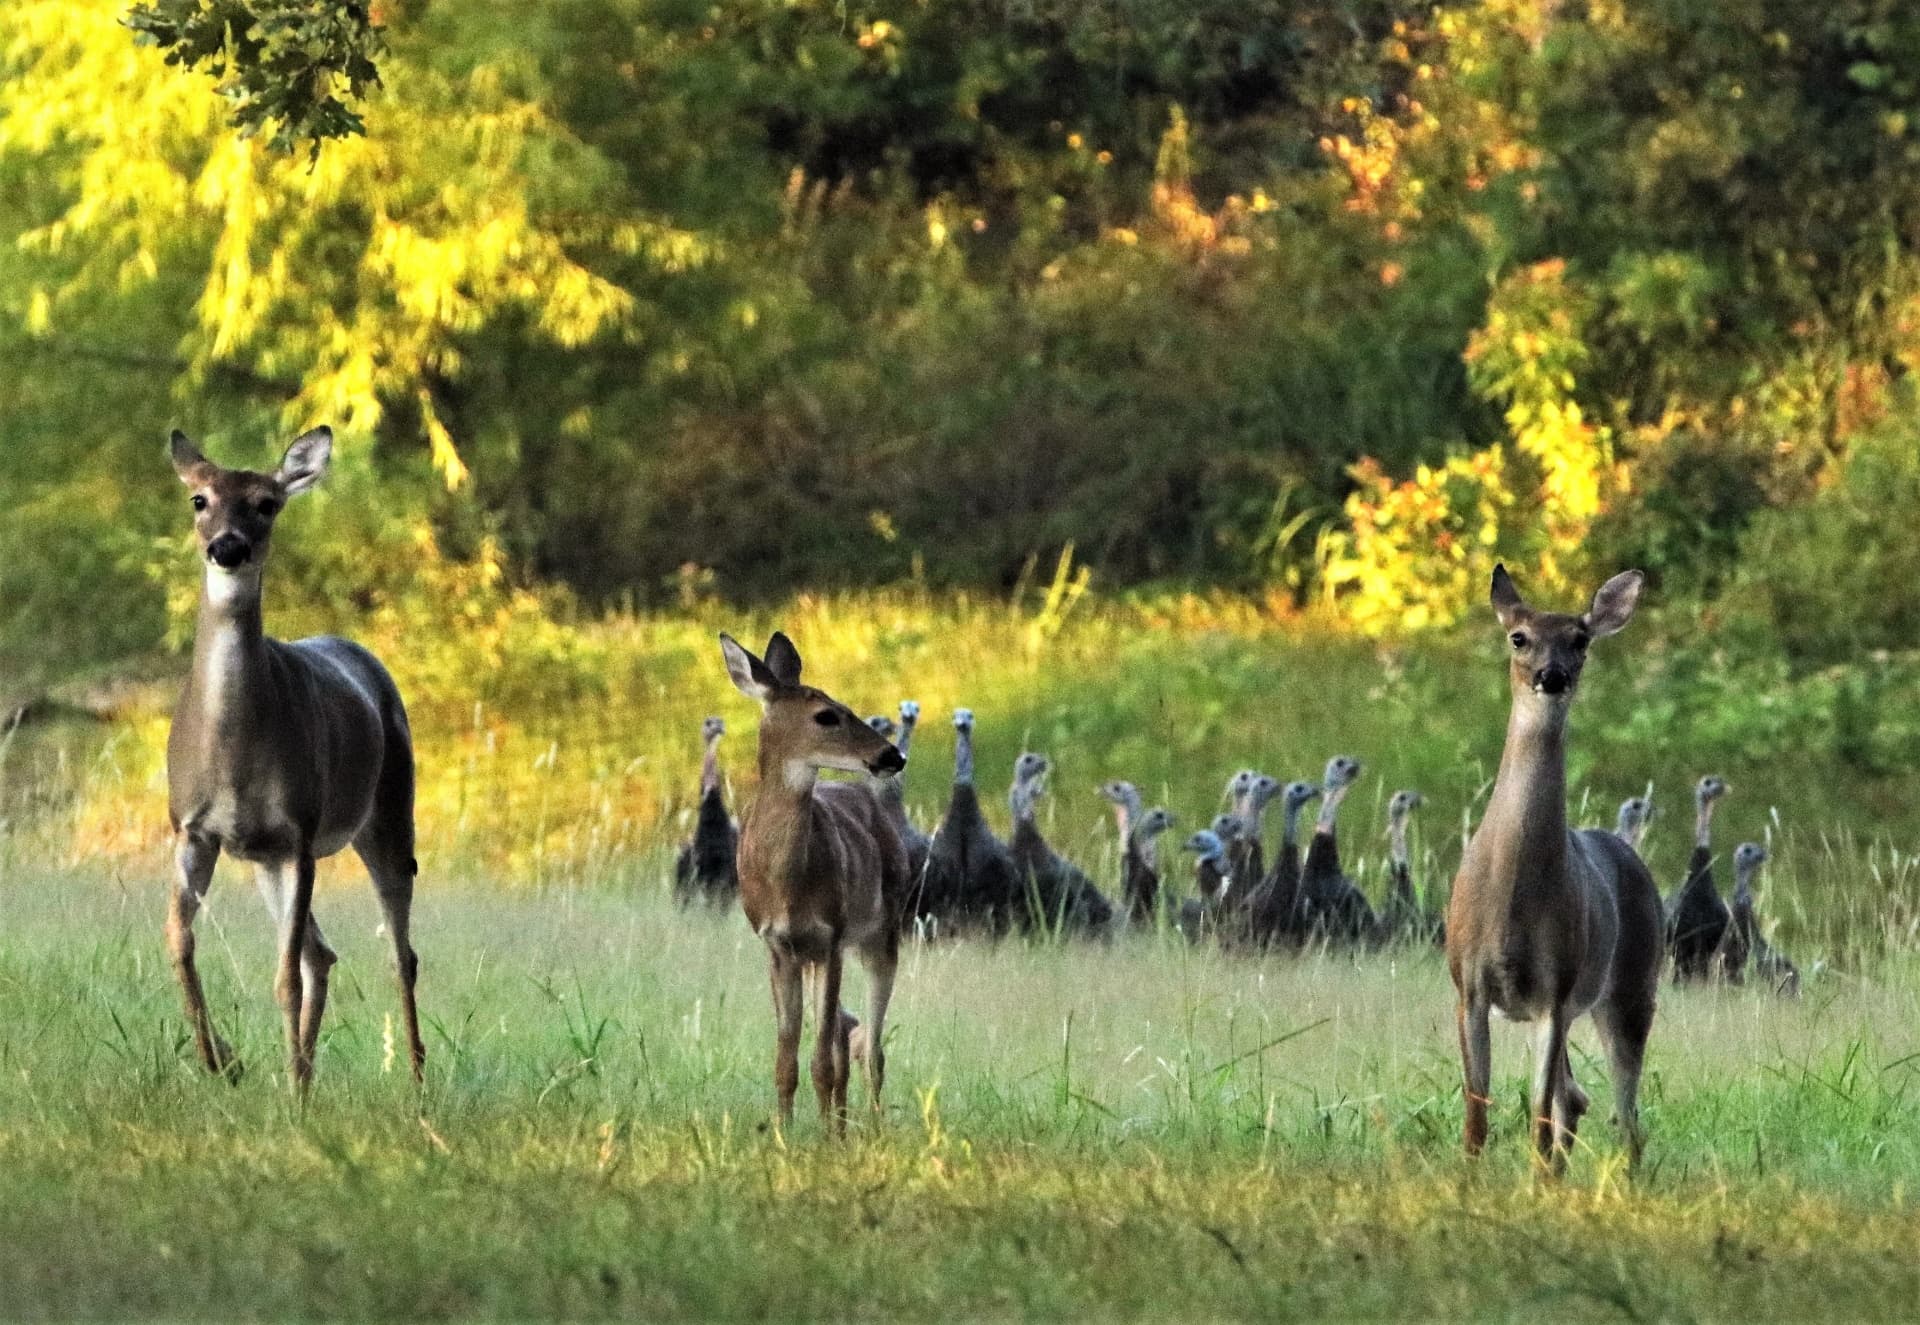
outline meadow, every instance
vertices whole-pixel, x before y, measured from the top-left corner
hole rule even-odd
[[[1747,989],[1664,989],[1643,1097],[1651,1148],[1634,1174],[1598,1106],[1563,1184],[1534,1178],[1522,1136],[1525,1047],[1517,1032],[1496,1032],[1496,1140],[1480,1164],[1463,1161],[1451,989],[1436,951],[1234,957],[1140,930],[1109,943],[912,944],[895,998],[886,1114],[828,1142],[805,1092],[790,1131],[771,1125],[771,1025],[762,953],[736,912],[678,911],[666,897],[670,853],[691,807],[700,715],[728,716],[727,764],[736,796],[750,791],[752,714],[722,676],[711,631],[792,630],[819,681],[866,712],[912,694],[929,712],[909,775],[916,814],[939,813],[955,703],[979,712],[982,780],[994,800],[1018,749],[1045,749],[1059,764],[1042,826],[1103,880],[1118,868],[1097,780],[1127,774],[1194,824],[1212,814],[1225,775],[1245,763],[1300,777],[1341,751],[1369,766],[1343,824],[1350,863],[1376,887],[1380,812],[1395,786],[1427,792],[1419,878],[1440,891],[1497,758],[1504,703],[1498,646],[1468,635],[1389,647],[1313,632],[1231,599],[1087,602],[1059,585],[1011,603],[874,595],[800,598],[779,611],[615,618],[581,627],[577,655],[539,677],[539,672],[476,675],[479,709],[413,678],[424,763],[422,881],[415,919],[430,1060],[421,1092],[394,1056],[392,968],[365,880],[338,863],[324,870],[317,910],[341,956],[312,1102],[298,1109],[284,1081],[266,916],[244,872],[224,867],[201,925],[201,960],[216,1018],[250,1068],[235,1088],[205,1078],[194,1062],[159,933],[167,871],[158,755],[167,684],[132,693],[111,723],[31,722],[0,746],[0,1309],[9,1317],[901,1316],[1314,1317],[1387,1315],[1671,1319],[1904,1315],[1920,1289],[1910,1185],[1920,1166],[1920,970],[1903,777],[1863,778],[1811,740],[1766,759],[1739,752],[1727,712],[1687,698],[1739,690],[1739,667],[1688,653],[1687,623],[1651,617],[1598,649],[1574,718],[1572,797],[1588,822],[1652,779],[1664,808],[1648,850],[1663,887],[1676,882],[1690,837],[1685,788],[1705,770],[1732,780],[1719,841],[1772,840],[1760,906],[1808,979],[1798,1001]],[[1603,1068],[1584,1029],[1575,1035],[1575,1071],[1602,1101]]]

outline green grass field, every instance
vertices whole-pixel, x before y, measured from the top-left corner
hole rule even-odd
[[[968,1316],[1296,1317],[1410,1315],[1664,1319],[1910,1316],[1920,1285],[1913,1183],[1920,1170],[1920,975],[1909,962],[1814,978],[1797,1003],[1738,989],[1665,993],[1646,1088],[1651,1151],[1632,1178],[1598,1107],[1564,1185],[1532,1178],[1522,1138],[1524,1046],[1517,1031],[1497,1035],[1498,1133],[1483,1162],[1462,1159],[1449,986],[1437,953],[1237,960],[1144,932],[1107,946],[954,945],[910,950],[897,994],[886,1116],[837,1145],[824,1138],[806,1091],[790,1134],[770,1128],[770,1018],[761,953],[737,914],[679,913],[660,888],[528,891],[429,878],[417,910],[431,1061],[419,1095],[387,1047],[392,981],[368,890],[349,881],[324,888],[317,906],[342,957],[311,1104],[295,1109],[281,1067],[267,920],[244,874],[223,875],[202,924],[201,962],[217,1017],[251,1069],[236,1087],[203,1076],[192,1057],[159,935],[160,870],[53,872],[9,861],[0,892],[0,1315],[20,1319],[89,1317]],[[1579,1036],[1576,1069],[1591,1088],[1603,1079]]]
[[[1107,945],[951,944],[909,950],[894,1004],[887,1113],[837,1146],[823,1138],[806,1086],[791,1133],[770,1128],[772,1024],[762,952],[737,914],[680,913],[665,899],[666,854],[687,825],[702,714],[725,713],[734,793],[751,793],[752,712],[723,679],[712,632],[792,629],[818,682],[865,712],[914,695],[929,715],[908,776],[914,811],[930,822],[946,795],[952,705],[973,706],[992,811],[1019,749],[1044,749],[1058,768],[1041,819],[1052,840],[1105,878],[1117,868],[1100,778],[1128,775],[1193,826],[1212,815],[1226,774],[1246,764],[1301,777],[1343,751],[1369,768],[1342,821],[1345,858],[1377,890],[1380,812],[1395,786],[1420,787],[1419,877],[1440,893],[1496,764],[1506,705],[1497,639],[1389,647],[1295,631],[1230,600],[1014,607],[901,595],[802,599],[780,613],[621,619],[578,628],[572,661],[499,672],[389,645],[413,702],[422,761],[422,882],[416,924],[431,1061],[419,1095],[389,1050],[392,973],[368,888],[352,867],[324,866],[318,912],[341,955],[312,1102],[297,1111],[283,1077],[268,921],[245,872],[224,867],[198,932],[215,1015],[250,1067],[237,1088],[206,1079],[193,1060],[163,944],[165,683],[103,725],[56,719],[0,736],[0,1317],[1140,1317],[1464,1316],[1671,1319],[1911,1316],[1920,1294],[1913,1184],[1920,1173],[1920,975],[1913,774],[1852,768],[1804,683],[1751,688],[1739,663],[1686,651],[1687,623],[1649,622],[1596,651],[1575,717],[1569,780],[1575,817],[1597,823],[1652,778],[1664,809],[1647,849],[1663,888],[1676,882],[1689,840],[1688,785],[1706,770],[1731,779],[1719,842],[1771,841],[1760,906],[1807,978],[1802,1000],[1724,989],[1665,990],[1644,1093],[1650,1152],[1631,1176],[1600,1105],[1563,1184],[1535,1180],[1523,1139],[1525,1047],[1517,1031],[1496,1034],[1497,1143],[1477,1165],[1463,1160],[1451,990],[1438,953],[1235,958],[1146,932]],[[1605,1082],[1587,1034],[1576,1033],[1576,1070],[1598,1102]]]

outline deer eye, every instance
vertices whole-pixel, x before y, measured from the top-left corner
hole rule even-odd
[[[1517,631],[1510,634],[1510,641],[1515,649],[1523,649],[1528,646],[1529,641],[1528,636],[1523,632]]]
[[[831,728],[840,725],[841,721],[840,715],[835,710],[821,710],[814,715],[814,720],[819,726]]]
[[[260,501],[256,506],[257,513],[263,517],[273,517],[280,508],[279,503],[274,499],[268,498]]]
[[[1590,643],[1590,637],[1584,633],[1574,636],[1571,642],[1575,650],[1584,652],[1588,647]]]
[[[191,498],[191,505],[193,510],[199,512],[203,511],[207,508],[208,502],[206,497],[201,494],[194,494]]]

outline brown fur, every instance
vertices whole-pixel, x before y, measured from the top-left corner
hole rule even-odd
[[[814,778],[820,767],[885,774],[905,766],[896,748],[838,701],[800,681],[800,658],[784,635],[774,634],[763,662],[722,634],[723,651],[737,688],[764,705],[759,732],[759,791],[742,820],[737,860],[742,911],[767,946],[777,1026],[775,1080],[780,1119],[790,1122],[798,1080],[798,1050],[802,1021],[803,976],[815,978],[819,1019],[812,1074],[822,1115],[836,1132],[844,1129],[851,1058],[865,1059],[870,1105],[879,1112],[884,1078],[884,1028],[897,961],[899,918],[909,882],[907,854],[894,818],[866,782],[819,784]],[[843,951],[852,947],[868,971],[871,991],[870,1018],[861,1037],[840,1004]]]
[[[404,705],[390,675],[369,652],[343,639],[324,637],[287,643],[264,636],[260,586],[273,525],[288,498],[318,483],[330,457],[331,433],[321,428],[294,441],[276,474],[227,470],[207,460],[178,432],[171,441],[172,462],[195,507],[194,529],[205,568],[193,665],[170,727],[168,749],[169,809],[180,881],[170,903],[167,936],[197,1049],[209,1071],[237,1076],[238,1063],[212,1027],[194,959],[194,921],[222,852],[256,864],[262,894],[280,922],[281,951],[276,993],[285,1017],[291,1080],[303,1091],[310,1079],[334,956],[311,913],[315,860],[351,846],[369,869],[395,946],[412,1071],[419,1081],[424,1058],[414,993],[417,964],[408,933],[414,881],[414,757]]]
[[[1544,1166],[1558,1173],[1588,1101],[1572,1078],[1565,1040],[1571,1021],[1590,1010],[1608,1056],[1618,1117],[1635,1160],[1642,1145],[1637,1108],[1638,1081],[1653,1017],[1663,944],[1660,900],[1652,878],[1636,854],[1610,831],[1569,832],[1565,812],[1564,725],[1590,640],[1624,628],[1637,598],[1641,576],[1632,571],[1603,585],[1585,616],[1534,612],[1520,598],[1503,568],[1495,569],[1492,601],[1509,638],[1513,708],[1499,772],[1483,819],[1469,843],[1450,898],[1446,935],[1449,966],[1458,996],[1457,1015],[1466,1091],[1465,1145],[1476,1154],[1486,1142],[1490,1063],[1489,1013],[1538,1024],[1532,1112],[1536,1156]]]

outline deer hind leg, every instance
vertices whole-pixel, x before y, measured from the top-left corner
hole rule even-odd
[[[1650,999],[1629,999],[1616,992],[1615,996],[1594,1010],[1593,1019],[1608,1060],[1617,1120],[1628,1149],[1630,1165],[1638,1166],[1644,1148],[1644,1134],[1639,1117],[1638,1093],[1644,1062],[1645,1047],[1651,1031],[1654,1009]]]
[[[836,1136],[844,1132],[847,1109],[847,1091],[850,1072],[849,1019],[844,1016],[840,1000],[843,960],[839,946],[835,944],[830,947],[821,969],[817,988],[818,1006],[816,1048],[811,1071],[822,1116]]]
[[[170,899],[166,928],[167,944],[182,991],[188,1022],[202,1063],[209,1072],[238,1081],[242,1067],[227,1043],[214,1031],[197,970],[193,924],[210,885],[219,853],[218,842],[182,833],[176,852],[178,881]]]
[[[1550,1173],[1556,1176],[1564,1170],[1566,1153],[1572,1135],[1568,1125],[1571,1116],[1567,1048],[1567,1016],[1561,1008],[1555,1007],[1535,1032],[1535,1074],[1531,1104],[1536,1159]]]
[[[779,1120],[783,1126],[791,1123],[798,1082],[798,1046],[801,1034],[804,1000],[801,962],[793,953],[770,947],[770,979],[776,1024],[776,1048],[774,1072]]]
[[[877,1119],[882,1113],[882,1092],[885,1076],[884,1032],[897,969],[897,936],[889,930],[875,945],[876,950],[868,954],[865,962],[869,978],[869,1018],[867,1024],[855,1030],[849,1047],[854,1056],[863,1058],[870,1108]]]
[[[425,1049],[420,1030],[416,993],[418,959],[410,938],[410,920],[416,868],[409,841],[404,847],[373,835],[354,842],[355,849],[370,874],[394,950],[411,1073],[416,1085],[423,1081]]]
[[[1484,997],[1461,998],[1457,1006],[1457,1019],[1463,1068],[1465,1105],[1464,1143],[1467,1155],[1476,1156],[1481,1153],[1487,1139],[1491,1060],[1490,1009]]]
[[[328,998],[329,974],[338,957],[327,944],[317,921],[310,913],[301,950],[302,1008],[300,1032],[301,1052],[309,1066],[315,1061],[319,1034]]]

